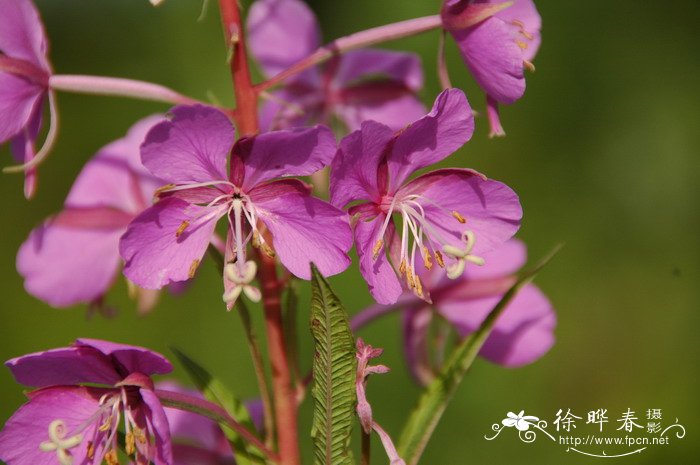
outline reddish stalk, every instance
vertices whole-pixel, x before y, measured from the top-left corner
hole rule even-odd
[[[298,438],[297,407],[290,369],[287,357],[284,336],[281,303],[281,288],[277,275],[276,260],[260,252],[259,257],[259,277],[261,284],[266,325],[268,349],[272,373],[272,381],[277,439],[281,465],[301,465]],[[236,123],[241,136],[251,136],[259,131],[257,115],[257,103],[258,93],[253,86],[250,74],[241,15],[237,0],[219,0],[225,37],[231,58],[230,64],[237,107]]]

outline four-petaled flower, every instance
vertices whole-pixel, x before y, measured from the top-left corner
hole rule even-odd
[[[234,128],[225,114],[208,107],[196,105],[174,107],[171,120],[163,121],[150,130],[141,148],[142,162],[152,174],[170,183],[157,191],[159,200],[131,223],[120,243],[120,252],[125,261],[124,275],[145,289],[154,289],[193,277],[208,246],[218,220],[225,217],[228,223],[224,275],[224,299],[230,308],[242,292],[254,301],[260,299],[260,291],[251,285],[256,269],[255,262],[246,260],[246,249],[248,242],[270,255],[276,254],[290,272],[303,279],[310,279],[310,263],[314,262],[324,276],[333,275],[346,269],[350,262],[347,253],[353,243],[346,213],[310,195],[310,186],[297,179],[275,179],[280,177],[310,175],[329,163],[335,152],[335,140],[330,130],[325,127],[277,131],[240,139],[234,145]],[[267,232],[273,237],[270,244]],[[229,153],[230,166],[227,174]]]
[[[327,63],[298,74],[286,80],[283,89],[274,92],[261,111],[262,128],[280,128],[306,125],[312,122],[331,123],[332,116],[337,116],[351,131],[359,128],[363,120],[375,120],[397,129],[425,114],[425,107],[415,94],[423,87],[423,77],[420,60],[415,54],[377,49],[362,49],[348,52],[333,58]],[[272,76],[309,55],[319,47],[321,34],[314,13],[302,0],[257,0],[251,7],[247,22],[250,48],[266,76]]]
[[[48,79],[52,72],[47,56],[48,42],[39,14],[31,0],[0,0],[0,78],[0,144],[10,140],[12,154],[19,163],[29,163],[36,155],[35,143],[41,126],[43,109],[47,94],[53,110],[53,95],[48,95]],[[24,194],[28,199],[34,194],[37,181],[35,168],[27,168],[25,172]]]
[[[507,427],[514,427],[520,431],[527,431],[531,425],[539,421],[539,418],[534,416],[524,416],[524,410],[521,410],[517,415],[512,412],[508,412],[506,418],[502,420],[502,424]]]
[[[505,135],[498,114],[498,103],[510,104],[521,98],[525,90],[524,69],[534,71],[533,60],[538,50],[540,43],[541,18],[532,0],[446,0],[441,11],[444,26],[452,35],[456,41],[463,59],[477,83],[487,96],[487,114],[491,128],[490,132],[491,136]]]
[[[468,169],[442,169],[430,172],[406,182],[413,172],[444,159],[470,139],[473,131],[473,118],[470,107],[462,91],[450,88],[439,95],[430,113],[396,133],[386,126],[372,121],[364,122],[361,129],[344,138],[332,166],[331,181],[331,202],[340,208],[359,201],[348,208],[353,217],[355,242],[360,260],[360,269],[376,302],[387,304],[395,303],[403,290],[398,275],[404,277],[407,285],[419,297],[429,300],[429,293],[415,272],[417,259],[430,269],[434,263],[445,270],[450,278],[458,278],[464,271],[467,263],[484,264],[480,254],[490,251],[509,239],[518,229],[522,211],[516,194],[507,186]],[[397,231],[393,218],[399,218],[403,227]]]
[[[126,453],[138,464],[169,465],[173,463],[169,428],[163,407],[154,392],[150,375],[170,373],[172,365],[161,355],[144,348],[90,339],[80,339],[70,346],[27,355],[5,362],[16,380],[23,385],[40,388],[28,393],[29,400],[8,420],[0,435],[0,458],[9,465],[31,465],[59,463],[63,465],[93,464],[98,465],[105,461],[110,465],[118,464],[118,428],[123,424]]]
[[[118,247],[120,238],[131,221],[151,204],[154,190],[164,183],[150,174],[140,162],[139,147],[149,129],[163,118],[155,115],[138,121],[129,131],[126,136],[105,146],[86,164],[73,185],[65,202],[64,209],[33,230],[20,248],[17,257],[17,269],[24,278],[26,291],[55,307],[66,307],[85,302],[100,309],[104,296],[115,279],[121,264]],[[155,302],[157,293],[137,288],[139,309],[146,312]]]
[[[515,283],[517,271],[525,264],[527,252],[525,244],[512,238],[497,249],[484,255],[486,264],[481,267],[470,267],[459,279],[451,280],[435,269],[427,270],[422,263],[417,263],[417,274],[431,290],[432,305],[407,292],[392,306],[375,305],[353,317],[353,329],[358,329],[378,317],[397,308],[402,310],[404,349],[409,369],[416,380],[422,384],[430,382],[434,376],[434,368],[429,356],[428,337],[433,317],[437,314],[453,325],[461,337],[466,337],[476,331],[507,290]],[[493,329],[480,351],[479,355],[494,363],[511,368],[531,363],[543,356],[553,346],[556,317],[549,299],[533,284],[527,284],[515,296],[497,320]]]

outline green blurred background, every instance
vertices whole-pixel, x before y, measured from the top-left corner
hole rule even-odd
[[[559,408],[570,408],[581,417],[594,408],[608,408],[611,422],[629,407],[641,414],[649,408],[663,408],[665,424],[677,418],[689,431],[685,438],[618,461],[643,464],[697,463],[700,374],[698,370],[699,249],[698,114],[700,67],[700,5],[694,0],[668,2],[606,1],[538,1],[544,23],[543,44],[524,99],[501,112],[508,137],[489,141],[485,118],[478,119],[476,136],[448,163],[472,167],[509,184],[519,193],[526,213],[519,237],[527,242],[534,260],[558,242],[567,246],[537,281],[550,297],[558,313],[557,344],[547,356],[530,366],[510,371],[478,360],[439,426],[422,464],[588,463],[597,459],[572,454],[543,439],[527,446],[510,432],[489,443],[483,438],[507,411],[521,411],[552,421]],[[238,316],[223,311],[220,279],[212,265],[204,264],[195,283],[183,297],[165,296],[153,314],[138,318],[121,279],[108,301],[121,309],[117,319],[85,318],[85,307],[56,311],[26,294],[14,266],[15,252],[33,226],[60,207],[79,169],[99,147],[120,136],[138,118],[167,108],[161,105],[107,98],[60,94],[62,128],[58,145],[43,168],[38,196],[32,203],[23,200],[20,176],[3,175],[0,185],[0,201],[5,227],[0,248],[2,303],[0,359],[63,345],[82,335],[147,346],[167,354],[174,344],[203,362],[243,398],[255,395],[255,382]],[[208,15],[199,23],[200,1],[170,0],[156,10],[145,1],[37,0],[51,40],[51,58],[57,72],[122,76],[162,83],[191,96],[231,103],[231,91],[216,3],[210,2]],[[386,347],[382,361],[393,368],[392,374],[373,378],[369,387],[376,418],[396,437],[419,392],[409,379],[401,358],[396,315],[362,332],[368,342]],[[327,39],[388,22],[436,13],[440,1],[370,0],[312,1]],[[412,50],[422,55],[426,72],[425,102],[429,104],[439,90],[435,70],[438,32],[387,44],[391,48]],[[346,276],[331,280],[352,313],[371,302],[354,266]],[[22,390],[5,370],[0,370],[0,421],[4,422],[23,400]],[[465,89],[474,107],[482,110],[484,102],[450,42],[449,65],[454,84]],[[300,317],[306,367],[310,356],[310,336],[305,328],[308,312],[302,304]],[[302,434],[308,436],[311,412],[307,401],[302,412]],[[375,463],[386,463],[377,441]],[[9,159],[5,148],[1,149],[5,165]],[[186,375],[178,368],[175,375],[184,380]],[[260,331],[260,311],[254,311]],[[306,288],[301,302],[309,302]]]

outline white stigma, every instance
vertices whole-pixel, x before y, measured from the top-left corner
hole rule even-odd
[[[51,422],[48,429],[49,440],[41,443],[39,447],[42,452],[56,452],[59,461],[61,465],[72,465],[73,459],[69,450],[79,445],[83,439],[83,434],[78,434],[67,437],[67,431],[65,423],[62,420],[58,419]]]

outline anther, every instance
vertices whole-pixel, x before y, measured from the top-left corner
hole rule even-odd
[[[444,259],[442,253],[438,250],[437,249],[434,253],[436,261],[441,268],[445,268],[445,264]]]
[[[87,447],[87,456],[90,460],[94,459],[95,447],[93,442],[91,441],[89,441]]]
[[[135,453],[135,440],[133,432],[129,431],[125,436],[125,450],[127,455],[131,455]]]
[[[405,259],[402,259],[402,260],[399,267],[399,271],[401,275],[405,275],[407,266]]]
[[[379,256],[379,254],[384,244],[384,243],[383,239],[378,239],[373,248],[373,259],[376,260]]]
[[[523,60],[523,64],[526,69],[531,72],[535,72],[535,67],[533,63],[527,60]]]
[[[146,436],[141,428],[135,427],[134,426],[133,432],[136,439],[140,444],[145,444],[147,441]]]
[[[105,455],[104,459],[107,463],[107,465],[119,465],[119,463],[117,453],[114,449],[110,449]]]
[[[424,265],[427,270],[431,270],[432,266],[432,261],[430,253],[427,247],[423,246],[423,253]]]
[[[262,251],[269,257],[274,259],[276,255],[274,250],[266,243],[262,243],[261,246]]]
[[[528,48],[528,44],[525,42],[518,39],[515,40],[515,41],[518,46],[523,50],[525,50]]]
[[[459,223],[464,224],[466,223],[466,219],[458,212],[456,211],[452,211],[452,214],[453,216]]]
[[[176,237],[178,237],[178,238],[183,234],[186,229],[190,224],[191,223],[187,220],[184,220],[179,226],[176,231]]]
[[[188,276],[191,280],[195,275],[197,270],[200,263],[200,259],[197,259],[193,260],[188,271]]]

